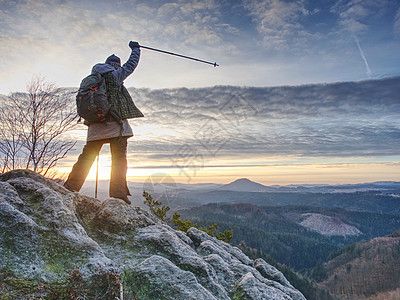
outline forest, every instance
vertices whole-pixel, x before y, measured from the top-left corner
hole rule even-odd
[[[202,226],[210,226],[216,222],[220,230],[233,230],[233,237],[231,244],[236,245],[250,256],[263,258],[280,269],[293,284],[297,288],[310,300],[366,299],[371,300],[378,294],[382,297],[377,299],[397,299],[383,297],[396,295],[396,290],[399,280],[392,273],[400,274],[400,270],[393,270],[393,264],[400,265],[400,240],[398,231],[400,227],[400,216],[396,214],[348,210],[341,208],[332,208],[288,205],[284,206],[258,206],[246,203],[211,203],[206,205],[178,210],[182,218],[191,220]],[[345,235],[325,235],[300,225],[302,218],[311,213],[330,217],[340,224],[346,224],[357,228],[361,234]],[[350,200],[359,199],[360,194],[348,195]],[[389,203],[387,209],[393,204]]]

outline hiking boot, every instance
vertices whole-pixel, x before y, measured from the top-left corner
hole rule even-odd
[[[129,205],[131,204],[131,203],[130,199],[126,196],[122,196],[118,197],[113,197],[119,199],[120,199],[124,201]]]

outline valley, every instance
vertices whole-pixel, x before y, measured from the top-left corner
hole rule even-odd
[[[400,228],[400,182],[380,182],[349,185],[311,185],[265,186],[247,179],[239,179],[226,185],[211,184],[189,185],[174,183],[153,183],[149,184],[129,183],[129,187],[133,192],[133,205],[144,207],[141,194],[144,189],[152,194],[154,198],[171,207],[170,216],[176,211],[180,213],[183,219],[189,219],[200,226],[218,225],[218,231],[233,230],[233,237],[231,244],[239,247],[249,255],[261,256],[280,269],[309,300],[374,300],[398,294],[398,278],[391,273],[400,273],[394,266],[400,265],[400,248],[399,237],[395,234]]]

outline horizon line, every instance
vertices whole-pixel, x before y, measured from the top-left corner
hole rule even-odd
[[[274,187],[301,186],[330,186],[353,185],[367,184],[382,183],[400,183],[400,181],[392,180],[382,180],[365,182],[351,183],[337,183],[333,184],[327,183],[304,183],[296,184],[296,183],[281,185],[280,184],[266,185],[252,180],[244,177],[240,178],[239,178],[227,183],[220,183],[210,182],[194,183],[170,182],[164,182],[161,184],[171,184],[194,185],[203,185],[207,184],[222,185],[227,185],[242,179],[246,179],[254,183],[262,185],[266,187]],[[142,184],[147,182],[146,180],[142,181],[133,181],[127,180],[128,183],[135,183]],[[93,179],[86,179],[85,182],[94,182],[97,180]],[[97,181],[110,181],[110,179],[100,179]],[[157,177],[159,176],[155,176],[153,177]],[[159,182],[154,182],[157,183]]]

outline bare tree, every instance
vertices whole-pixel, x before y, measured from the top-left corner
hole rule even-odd
[[[21,153],[22,145],[22,141],[19,136],[19,129],[16,125],[17,121],[17,115],[14,110],[10,107],[9,102],[4,101],[4,103],[1,103],[0,110],[0,144],[1,166],[1,171],[2,173],[8,170],[20,168],[22,167],[23,163],[21,159],[18,154]]]
[[[3,169],[13,169],[21,167],[21,161],[25,164],[25,168],[31,169],[46,176],[50,170],[55,167],[58,161],[66,156],[68,152],[74,146],[76,142],[64,138],[63,134],[74,128],[76,124],[76,112],[71,93],[57,87],[52,83],[47,82],[41,77],[36,77],[27,85],[27,93],[13,93],[6,99],[7,103],[2,108],[0,114],[0,121],[3,131],[0,137],[0,151],[3,156]]]

